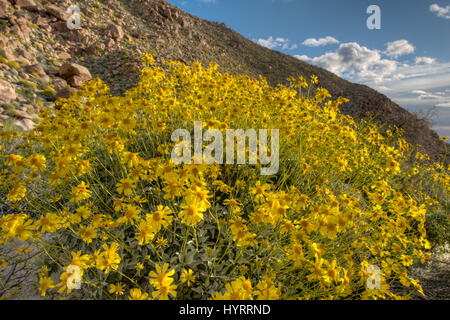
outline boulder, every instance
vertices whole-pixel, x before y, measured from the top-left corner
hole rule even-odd
[[[17,7],[25,9],[33,9],[37,6],[34,0],[16,0],[16,7]]]
[[[52,83],[54,86],[55,91],[58,92],[65,88],[67,86],[67,82],[64,79],[60,78],[57,77],[52,80]]]
[[[82,86],[82,85],[85,81],[79,76],[74,75],[74,76],[71,77],[67,79],[68,84],[75,88],[78,88]]]
[[[68,99],[72,93],[76,92],[77,90],[77,89],[69,87],[66,87],[57,92],[56,97],[57,98],[64,98]]]
[[[8,103],[12,100],[15,100],[17,97],[16,93],[14,89],[11,85],[11,84],[5,81],[0,79],[0,103]]]
[[[30,119],[22,119],[20,122],[22,127],[23,127],[25,131],[29,131],[33,129],[35,127],[35,123]]]
[[[97,44],[93,44],[88,46],[84,49],[84,51],[87,55],[94,56],[98,54],[99,52],[99,46]]]
[[[92,78],[91,74],[87,68],[83,66],[73,63],[66,63],[59,69],[59,74],[63,79],[68,80],[72,78],[73,76],[77,76],[84,82],[89,80]]]
[[[6,17],[9,9],[10,7],[10,3],[6,0],[0,0],[0,18]]]
[[[71,55],[66,52],[62,51],[57,53],[57,57],[60,59],[70,59],[71,57]]]
[[[46,12],[56,18],[63,21],[67,21],[70,15],[62,8],[52,4],[45,6],[45,8]]]
[[[49,20],[46,18],[42,16],[38,15],[34,20],[34,24],[35,24],[40,27],[46,26],[49,25]]]
[[[124,34],[122,28],[119,26],[114,24],[110,24],[107,28],[106,31],[106,35],[110,37],[115,40],[120,40],[123,38]]]
[[[115,41],[113,39],[109,38],[110,39],[106,39],[104,43],[104,44],[106,48],[110,48],[114,46],[115,45]]]
[[[16,109],[11,111],[11,114],[18,118],[23,119],[33,119],[31,118],[33,117],[26,112],[27,111],[21,110]]]
[[[67,27],[67,23],[62,21],[58,21],[52,25],[52,28],[58,32],[65,33],[70,31],[71,30]]]
[[[46,73],[42,66],[39,64],[32,64],[34,65],[29,65],[24,68],[25,71],[31,74],[35,73],[39,75],[39,76],[43,76],[47,74]]]

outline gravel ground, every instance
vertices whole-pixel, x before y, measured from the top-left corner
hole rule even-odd
[[[425,296],[424,296],[419,293],[412,294],[411,299],[414,300],[450,300],[450,253],[441,253],[435,252],[430,259],[423,264],[415,267],[410,271],[410,276],[418,280],[423,289]],[[409,292],[410,291],[398,282],[397,282],[391,286],[395,293]]]

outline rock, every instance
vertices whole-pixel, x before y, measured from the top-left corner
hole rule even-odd
[[[0,79],[0,103],[8,103],[12,100],[14,100],[18,97],[17,96],[14,89],[11,85],[11,84],[5,81]]]
[[[55,91],[58,92],[65,88],[67,86],[67,82],[64,79],[60,78],[57,77],[52,80],[52,83],[54,86]]]
[[[15,109],[11,111],[11,114],[15,116],[16,117],[23,119],[32,119],[32,116],[27,113],[26,111],[22,110]]]
[[[20,121],[21,125],[24,129],[24,130],[28,131],[33,129],[35,127],[35,123],[30,119],[24,119]]]
[[[68,81],[70,80],[76,82],[80,81],[84,82],[89,80],[92,78],[91,74],[87,68],[83,66],[73,63],[66,63],[60,68],[59,73],[59,75],[64,79]],[[71,78],[74,76],[77,76],[81,79],[75,79]]]
[[[47,25],[42,25],[40,26],[40,30],[44,31],[47,35],[51,33],[52,32],[52,28],[50,24],[45,24]]]
[[[16,59],[16,57],[10,48],[6,47],[5,46],[3,50],[4,56],[5,58],[10,61],[15,61]]]
[[[45,75],[40,76],[40,79],[41,83],[45,84],[45,85],[49,83],[51,79],[50,78],[49,76],[45,74]]]
[[[0,109],[0,114],[3,113],[4,110],[1,106]]]
[[[77,90],[77,89],[69,87],[66,87],[57,92],[56,97],[57,98],[64,98],[68,99],[72,93],[76,92]]]
[[[0,0],[0,17],[6,17],[9,9],[10,7],[10,3],[6,0]]]
[[[35,64],[33,65],[29,65],[24,68],[25,71],[31,74],[35,73],[39,75],[39,76],[43,76],[47,74],[46,73],[42,66],[39,64]]]
[[[104,44],[106,48],[110,48],[114,46],[115,45],[115,41],[112,39],[111,38],[107,39],[104,43]]]
[[[35,24],[40,27],[47,26],[49,24],[49,20],[42,16],[38,15],[34,20],[34,24]]]
[[[70,59],[71,57],[71,55],[63,51],[62,51],[58,53],[57,52],[57,57],[60,59]]]
[[[31,51],[30,49],[20,48],[16,50],[17,54],[28,60],[32,60],[34,58],[32,54],[29,52]]]
[[[10,117],[4,114],[0,114],[0,120],[8,120]]]
[[[35,2],[32,0],[16,0],[16,7],[27,9],[33,9],[37,6]]]
[[[23,72],[19,72],[19,76],[23,79],[28,80],[30,77],[28,73]]]
[[[92,56],[94,56],[98,54],[99,50],[98,45],[94,44],[92,45],[90,45],[84,49],[84,52],[89,55]]]
[[[48,14],[53,16],[60,20],[64,21],[68,21],[67,20],[69,17],[70,16],[64,9],[52,4],[48,5],[47,5],[45,9]]]
[[[119,26],[114,24],[110,24],[107,28],[106,31],[106,35],[114,39],[115,40],[120,40],[123,38],[124,34],[122,28]]]
[[[82,85],[85,81],[79,76],[74,75],[74,76],[71,77],[67,79],[68,84],[75,88],[78,88],[82,86]]]
[[[69,32],[71,30],[67,27],[67,23],[62,21],[58,21],[52,25],[52,28],[57,31],[63,33]]]
[[[39,114],[39,113],[41,109],[41,107],[39,105],[35,104],[33,104],[32,107],[33,107],[33,111],[37,114]]]
[[[29,65],[31,64],[29,60],[24,57],[20,56],[19,56],[16,61],[20,62],[24,65]]]

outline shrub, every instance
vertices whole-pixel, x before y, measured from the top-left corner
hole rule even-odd
[[[1,188],[11,206],[19,212],[0,217],[1,244],[16,239],[41,250],[42,271],[36,279],[42,295],[57,297],[73,294],[81,298],[182,299],[357,299],[402,298],[390,290],[390,281],[399,280],[413,291],[422,291],[420,284],[408,275],[408,268],[415,259],[425,261],[430,247],[425,228],[426,216],[442,212],[448,195],[449,177],[443,165],[425,163],[426,156],[418,153],[413,164],[408,161],[415,151],[394,128],[383,138],[375,125],[367,121],[357,121],[340,113],[338,107],[345,99],[330,100],[326,90],[317,86],[317,79],[289,78],[290,85],[271,88],[265,80],[219,73],[216,63],[204,68],[198,63],[188,66],[170,61],[162,67],[156,67],[152,56],[146,54],[140,82],[122,96],[113,96],[99,79],[93,79],[68,99],[58,99],[56,113],[46,110],[41,113],[42,120],[35,130],[26,134],[2,133],[4,147],[0,158]],[[260,165],[174,164],[171,159],[171,134],[175,129],[184,128],[192,132],[194,120],[202,121],[206,128],[280,129],[280,170],[275,176],[260,176]],[[379,267],[381,287],[374,289],[367,284],[375,265]],[[81,271],[82,287],[72,292],[67,288],[74,276],[74,268]],[[23,142],[12,151],[7,146],[10,139]],[[311,97],[301,91],[315,92]]]

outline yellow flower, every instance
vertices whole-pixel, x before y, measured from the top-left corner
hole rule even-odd
[[[276,300],[280,298],[281,294],[281,290],[275,286],[272,280],[268,279],[265,279],[256,285],[255,295],[257,296],[257,300]]]
[[[190,287],[191,283],[194,282],[195,282],[195,275],[193,274],[193,270],[189,269],[188,270],[184,269],[181,275],[181,282],[183,283],[187,283],[187,286]]]
[[[78,186],[73,188],[72,191],[72,195],[71,202],[79,202],[83,200],[85,200],[91,197],[91,191],[88,190],[88,184],[87,186],[83,180]]]
[[[143,263],[139,262],[136,264],[136,270],[143,270],[144,266]]]
[[[128,196],[132,194],[132,190],[135,188],[135,184],[133,180],[129,178],[125,178],[127,179],[121,179],[119,183],[116,184],[118,194],[122,193],[126,196]]]
[[[200,222],[203,218],[203,213],[196,203],[192,203],[194,204],[183,204],[181,207],[182,210],[180,211],[179,216],[182,220],[183,223],[189,226],[194,226]]]
[[[156,211],[155,211],[151,214],[147,214],[146,218],[147,222],[151,224],[155,233],[159,231],[162,227],[166,228],[172,223],[173,217],[171,214],[172,213],[171,209],[166,206],[164,208],[162,205],[158,205]]]
[[[158,265],[155,266],[156,272],[152,270],[149,274],[150,277],[149,282],[155,287],[166,282],[170,282],[169,283],[173,282],[173,278],[169,278],[173,275],[174,275],[175,271],[176,270],[172,269],[168,272],[169,264],[165,263],[162,266]]]
[[[134,288],[130,290],[129,300],[147,300],[148,298],[148,293],[142,292],[141,289],[138,288]]]
[[[29,157],[28,161],[30,164],[30,166],[33,171],[44,170],[46,167],[46,159],[44,155],[36,154]]]
[[[140,209],[132,205],[127,205],[125,209],[124,207],[124,215],[123,220],[133,225],[135,220],[139,219],[139,214],[141,211]]]
[[[77,266],[83,269],[84,269],[88,268],[89,264],[90,257],[87,254],[81,255],[81,250],[77,252],[71,252],[72,258],[72,260],[70,264],[73,265]]]
[[[79,234],[81,238],[84,242],[88,244],[92,242],[93,239],[97,237],[96,228],[95,228],[92,226],[81,226],[80,229]]]
[[[52,279],[50,277],[44,276],[45,277],[41,277],[39,283],[40,284],[39,289],[41,292],[41,296],[45,296],[46,295],[46,291],[51,288],[54,288],[55,286]]]
[[[136,237],[138,240],[139,245],[146,244],[147,244],[151,241],[152,241],[155,235],[155,230],[152,222],[147,220],[141,220],[139,223],[139,227],[138,225],[139,232],[136,233]]]
[[[99,254],[96,261],[96,267],[101,270],[105,270],[105,273],[108,274],[110,270],[110,268],[114,270],[117,270],[118,266],[121,261],[121,257],[120,256],[117,252],[119,248],[119,244],[115,242],[113,242],[110,246],[109,248],[107,244],[103,244],[102,248],[106,251]]]
[[[303,250],[301,245],[299,244],[293,244],[288,253],[289,259],[293,261],[294,261],[294,266],[299,266],[303,259]]]
[[[124,284],[119,282],[115,286],[114,284],[110,284],[110,288],[109,293],[117,295],[123,295],[124,293],[124,289],[125,285]]]
[[[172,282],[164,282],[162,283],[157,283],[155,286],[157,290],[153,291],[152,295],[153,299],[164,300],[169,300],[169,295],[173,297],[174,298],[176,298],[177,294],[176,290],[177,286],[173,284],[170,283]]]
[[[158,248],[163,248],[167,245],[168,241],[166,238],[159,238],[156,240],[156,244]]]
[[[24,184],[20,183],[19,183],[15,185],[9,193],[7,197],[8,201],[12,202],[16,202],[19,201],[24,198],[26,194],[26,190],[27,190]]]
[[[250,188],[250,194],[251,194],[255,195],[254,199],[256,203],[257,202],[264,200],[266,193],[267,190],[270,189],[270,185],[266,184],[260,184],[262,183],[258,180],[255,185],[255,187]]]
[[[223,294],[218,292],[214,295],[213,300],[243,300],[252,299],[252,289],[251,282],[244,277],[241,277],[225,285],[225,290],[227,290]]]

